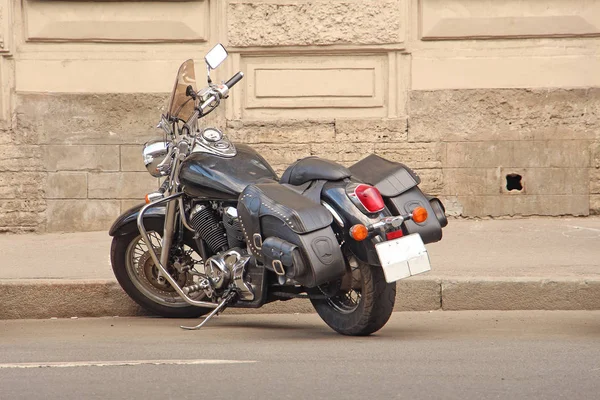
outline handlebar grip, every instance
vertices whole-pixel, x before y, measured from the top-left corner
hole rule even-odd
[[[230,89],[241,80],[244,76],[243,71],[242,73],[241,71],[237,73],[224,84]]]

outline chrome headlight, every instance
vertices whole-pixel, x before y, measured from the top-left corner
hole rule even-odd
[[[160,172],[157,167],[164,161],[168,153],[168,143],[163,140],[159,140],[148,141],[144,146],[143,153],[144,164],[151,175],[155,177],[159,177],[163,176],[163,170],[162,167]]]

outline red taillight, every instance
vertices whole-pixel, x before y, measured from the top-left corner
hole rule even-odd
[[[355,188],[354,193],[356,197],[365,208],[368,212],[373,213],[383,210],[385,206],[384,201],[378,189],[372,186],[361,184]]]
[[[399,230],[390,232],[387,232],[386,235],[387,240],[391,240],[399,238],[403,236],[403,232],[400,228]]]

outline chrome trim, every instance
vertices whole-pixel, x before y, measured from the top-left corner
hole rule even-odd
[[[158,191],[156,192],[152,192],[147,194],[147,198],[149,201],[151,203],[161,199],[164,198],[164,194],[162,192],[158,192]]]
[[[261,250],[262,248],[262,244],[263,244],[261,235],[258,233],[254,233],[252,237],[253,242],[254,246],[257,250]]]
[[[285,274],[285,270],[284,270],[282,262],[279,260],[273,260],[272,262],[272,266],[273,268],[275,273],[280,276],[284,276]]]
[[[321,203],[332,215],[340,227],[344,228],[344,223],[342,218],[339,214],[332,206],[327,203],[323,201]]]
[[[229,255],[228,253],[223,254],[211,257],[207,260],[205,264],[206,274],[210,280],[212,287],[216,289],[221,289],[225,286],[228,285],[231,279],[231,272],[227,266],[226,262],[225,257]]]
[[[180,196],[178,200],[179,204],[180,217],[184,226],[189,230],[193,232],[195,232],[194,228],[191,225],[187,219],[187,215],[186,217],[182,196],[181,198]]]
[[[239,289],[239,296],[240,300],[250,301],[254,300],[255,296],[254,290],[252,288],[243,278],[244,273],[247,265],[251,258],[248,254],[243,255],[235,250],[231,250],[225,254],[233,254],[237,255],[237,258],[231,269],[233,280],[233,285]]]
[[[164,115],[161,115],[161,119],[157,125],[156,128],[160,128],[164,131],[169,135],[173,135],[173,131],[172,127],[169,122]]]
[[[398,228],[403,224],[405,220],[410,219],[410,218],[400,215],[401,216],[386,217],[372,224],[367,227],[370,232],[382,228],[389,228],[387,227]]]
[[[237,155],[237,151],[234,145],[222,131],[216,128],[210,127],[209,128],[205,128],[201,134],[196,136],[196,140],[192,149],[191,153],[206,153],[228,158],[233,157]],[[222,135],[221,139],[213,142],[205,139],[203,133],[207,130],[215,130],[221,133]]]
[[[238,219],[238,213],[237,208],[233,207],[230,206],[225,209],[225,212],[231,219],[236,220]]]
[[[145,142],[142,153],[144,164],[150,174],[154,177],[160,177],[167,174],[163,171],[164,164],[168,157],[171,151],[169,143],[161,139]]]
[[[207,142],[211,143],[215,143],[221,141],[223,138],[223,132],[216,128],[209,127],[204,129],[201,134],[201,138]],[[208,133],[206,132],[215,132],[218,134],[218,138],[214,139],[207,137]]]
[[[214,303],[194,300],[190,298],[170,275],[159,259],[150,241],[146,230],[143,223],[143,217],[145,213],[149,208],[157,206],[164,203],[170,202],[175,199],[183,195],[183,193],[177,193],[156,202],[148,204],[141,209],[137,218],[137,225],[140,233],[156,266],[162,275],[171,285],[175,290],[188,304],[201,307],[214,308],[218,307],[218,304]],[[165,222],[165,231],[172,231],[172,228],[169,230],[166,224],[168,217]],[[166,238],[163,238],[163,245],[168,242],[170,247],[170,240],[164,240]],[[167,215],[169,211],[169,208],[174,210],[174,207],[167,207]],[[160,254],[168,254],[170,251],[165,251]]]

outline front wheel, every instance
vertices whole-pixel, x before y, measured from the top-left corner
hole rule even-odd
[[[394,306],[396,293],[396,283],[386,283],[383,271],[380,267],[371,266],[361,262],[352,257],[349,261],[352,277],[352,283],[349,291],[340,291],[328,299],[311,299],[314,308],[327,325],[340,334],[355,336],[364,336],[372,334],[382,328],[390,318]],[[332,286],[339,285],[339,283],[331,283],[320,289],[322,293],[326,294],[332,290]]]
[[[158,270],[151,257],[147,247],[140,234],[138,232],[114,237],[111,248],[111,262],[115,276],[121,286],[129,296],[141,306],[154,314],[171,318],[186,318],[197,317],[207,313],[210,309],[193,306],[184,301],[170,284],[159,277]],[[201,258],[194,249],[195,245],[191,241],[180,246],[174,246],[171,250],[170,265],[167,267],[168,271],[181,287],[193,283],[193,278],[191,274],[179,270],[171,265],[175,261],[190,267],[196,266],[203,262]],[[161,235],[155,231],[149,231],[148,236],[153,247],[159,256],[161,251]],[[203,300],[204,293],[196,293],[196,300]]]

